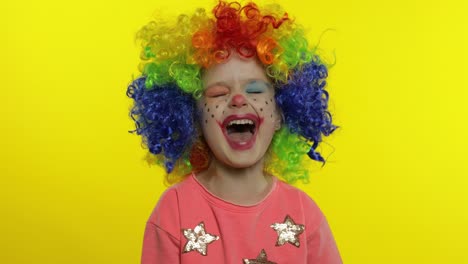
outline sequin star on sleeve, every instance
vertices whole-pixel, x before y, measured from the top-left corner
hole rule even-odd
[[[266,252],[263,248],[260,253],[256,259],[243,259],[244,263],[245,264],[276,264],[276,262],[269,261],[267,258]]]
[[[205,230],[204,222],[200,222],[194,229],[182,229],[183,233],[187,240],[187,243],[185,244],[183,253],[187,253],[191,251],[196,251],[205,256],[207,255],[207,245],[219,239],[219,236],[209,234]]]
[[[300,224],[295,224],[294,220],[288,215],[287,215],[283,223],[275,223],[270,226],[271,227],[277,232],[278,236],[277,243],[276,241],[276,246],[281,246],[285,244],[285,243],[289,243],[297,247],[299,247],[300,246],[299,237],[300,234],[304,232],[305,226]]]

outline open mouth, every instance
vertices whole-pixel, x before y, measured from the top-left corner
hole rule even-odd
[[[256,134],[259,124],[260,126],[261,121],[256,115],[250,114],[245,115],[232,115],[227,117],[223,122],[221,126],[224,134],[228,142],[232,148],[239,150],[247,149],[253,146],[255,142]]]
[[[256,127],[254,122],[252,120],[248,119],[242,119],[238,120],[234,120],[229,122],[225,129],[226,129],[226,133],[228,137],[232,140],[240,142],[250,140],[253,135],[254,135]]]

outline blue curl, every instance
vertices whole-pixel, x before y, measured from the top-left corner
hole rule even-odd
[[[168,84],[160,86],[155,85],[149,89],[146,88],[146,77],[140,77],[132,82],[127,89],[127,96],[134,100],[134,104],[130,112],[131,118],[135,121],[136,129],[128,132],[142,134],[143,144],[147,146],[150,152],[155,155],[160,154],[164,156],[164,164],[168,174],[174,169],[174,165],[178,159],[188,153],[197,135],[196,126],[196,103],[192,95],[184,92],[173,84]]]
[[[289,80],[285,83],[280,84],[281,88],[277,89],[275,96],[277,104],[282,111],[285,124],[289,127],[292,133],[297,133],[312,143],[310,150],[307,154],[311,159],[322,162],[325,162],[323,158],[316,150],[318,143],[322,141],[322,135],[328,136],[338,127],[332,124],[332,118],[327,109],[329,96],[325,89],[326,83],[325,79],[328,75],[326,66],[320,63],[318,56],[316,59],[304,64],[293,71]]]

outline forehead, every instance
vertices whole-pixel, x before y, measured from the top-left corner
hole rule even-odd
[[[249,81],[254,80],[262,80],[266,82],[269,82],[264,69],[258,61],[252,58],[246,59],[247,58],[242,58],[235,54],[231,54],[231,56],[226,62],[219,64],[213,66],[204,71],[202,78],[204,87],[210,86],[212,84],[221,82],[231,84],[243,84]]]

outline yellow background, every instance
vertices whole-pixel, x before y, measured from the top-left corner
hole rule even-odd
[[[342,127],[323,145],[334,151],[324,169],[313,168],[312,183],[303,188],[318,202],[328,219],[345,263],[468,263],[468,224],[467,107],[467,40],[468,4],[465,0],[431,1],[396,0],[392,1],[321,1],[310,5],[298,0],[288,0],[281,4],[310,30],[311,41],[316,43],[321,32],[332,27],[322,38],[323,55],[331,58],[336,50],[337,64],[330,72],[328,88],[331,94],[330,106],[336,123]],[[143,160],[145,151],[140,148],[140,138],[127,132],[134,127],[127,113],[131,101],[125,97],[126,85],[137,73],[138,47],[133,41],[134,34],[150,17],[158,6],[172,14],[191,10],[196,6],[212,7],[212,1],[195,1],[184,7],[183,0],[159,1],[10,1],[2,4],[0,54],[1,67],[0,194],[1,212],[0,225],[0,263],[138,263],[145,222],[163,189],[161,170],[147,165]]]

